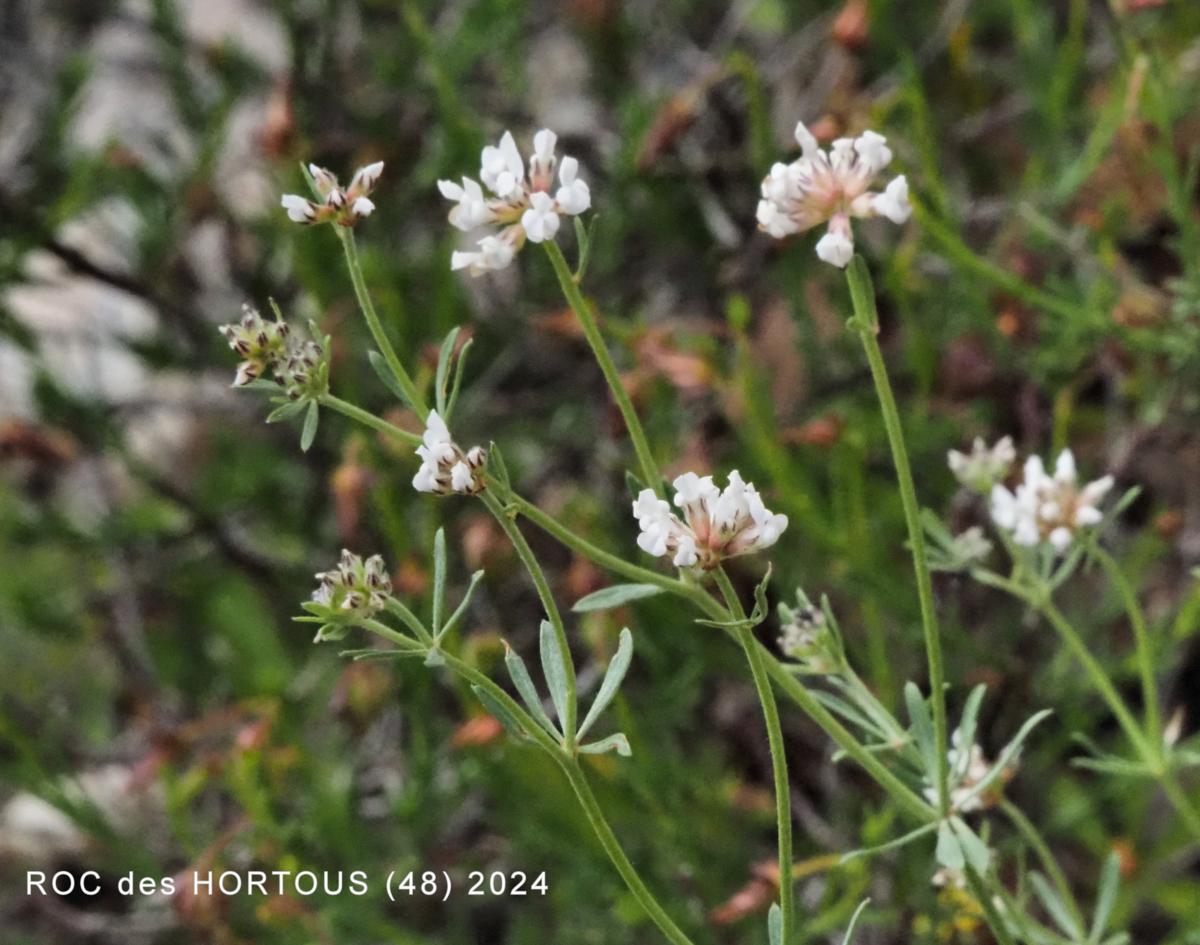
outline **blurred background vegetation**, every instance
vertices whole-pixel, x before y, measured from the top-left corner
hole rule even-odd
[[[444,332],[463,323],[475,340],[457,420],[463,442],[497,440],[522,490],[606,547],[637,555],[623,472],[631,454],[614,407],[538,252],[493,279],[463,280],[447,267],[456,239],[434,181],[477,171],[479,148],[509,127],[523,146],[545,125],[581,160],[600,216],[588,284],[666,470],[740,468],[792,522],[778,550],[773,594],[829,593],[861,673],[892,706],[902,681],[924,675],[919,623],[887,448],[839,274],[815,259],[810,238],[779,245],[754,231],[758,181],[803,118],[825,139],[870,125],[888,135],[920,205],[912,225],[860,231],[881,291],[885,349],[896,378],[922,501],[962,527],[981,517],[945,470],[946,449],[1011,432],[1031,452],[1073,444],[1084,472],[1146,487],[1112,541],[1150,609],[1169,704],[1190,734],[1200,719],[1200,433],[1200,6],[1190,0],[731,0],[450,0],[441,4],[377,0],[3,0],[0,15],[0,941],[18,943],[650,942],[658,940],[593,841],[550,763],[504,739],[468,693],[417,665],[348,664],[289,619],[342,546],[386,555],[402,595],[425,596],[433,530],[446,526],[457,578],[488,569],[461,646],[483,668],[497,667],[502,637],[528,652],[541,614],[518,564],[484,511],[468,501],[428,501],[411,490],[412,456],[329,415],[306,456],[292,427],[266,426],[261,398],[228,390],[235,362],[214,327],[273,296],[290,318],[312,317],[335,338],[334,392],[412,426],[366,366],[367,340],[332,232],[289,225],[277,194],[302,187],[297,162],[312,159],[344,175],[371,159],[387,161],[374,215],[359,231],[369,283],[397,347],[428,377]],[[769,760],[753,690],[732,644],[656,599],[572,624],[577,660],[592,681],[625,622],[636,632],[635,666],[616,708],[635,755],[595,761],[592,779],[633,860],[697,942],[764,942],[774,836]],[[1036,732],[1008,794],[1041,825],[1085,901],[1110,850],[1120,851],[1125,882],[1117,916],[1139,942],[1200,943],[1200,868],[1150,784],[1102,778],[1071,766],[1073,731],[1116,746],[1114,725],[1049,634],[997,595],[949,578],[938,583],[954,707],[974,683],[987,682],[983,742],[991,754],[1035,708],[1053,707],[1056,719]],[[932,887],[933,851],[918,843],[891,857],[834,868],[828,854],[895,836],[895,810],[802,715],[786,708],[806,941],[829,941],[869,894],[860,942],[988,942],[968,900]],[[86,866],[160,876],[206,868],[368,870],[371,897],[25,898],[24,869]],[[377,886],[389,868],[545,870],[546,898],[387,902]],[[1130,633],[1113,590],[1085,575],[1065,601],[1115,675],[1132,684]],[[605,576],[532,531],[564,604],[606,584]],[[1020,838],[997,816],[991,838],[1012,867]],[[748,589],[762,565],[751,559],[739,574]]]

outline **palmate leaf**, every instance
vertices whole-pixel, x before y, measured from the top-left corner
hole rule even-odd
[[[909,716],[912,724],[913,734],[930,782],[936,783],[938,767],[933,726],[927,703],[916,685],[911,681],[905,684],[904,694]]]
[[[1071,941],[1081,941],[1084,936],[1083,929],[1078,926],[1069,910],[1043,875],[1037,872],[1031,872],[1028,878],[1034,894],[1052,920]]]
[[[1107,858],[1101,873],[1095,910],[1088,938],[1089,942],[1099,943],[1107,927],[1116,899],[1120,883],[1120,857],[1114,850]]]

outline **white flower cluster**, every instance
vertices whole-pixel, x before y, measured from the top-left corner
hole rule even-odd
[[[1015,544],[1032,548],[1047,541],[1060,554],[1067,549],[1081,529],[1097,525],[1103,518],[1098,505],[1115,483],[1111,476],[1105,476],[1079,489],[1075,460],[1071,451],[1065,448],[1058,457],[1053,475],[1048,475],[1040,456],[1030,456],[1023,467],[1023,479],[1014,492],[1000,484],[993,485],[991,496],[991,517],[998,527],[1010,532]]]
[[[281,204],[292,221],[303,224],[335,222],[343,226],[351,226],[372,213],[376,207],[369,197],[379,180],[384,164],[380,161],[359,168],[355,173],[349,186],[343,190],[333,173],[314,164],[308,166],[309,174],[321,200],[317,202],[296,194],[283,194]]]
[[[364,560],[348,550],[343,550],[337,567],[329,571],[315,574],[319,584],[312,596],[312,601],[334,614],[369,616],[383,609],[392,590],[392,584],[382,557],[376,554]]]
[[[762,550],[774,544],[788,525],[787,515],[770,513],[752,484],[744,482],[735,469],[729,473],[727,486],[723,491],[716,487],[711,476],[701,477],[691,472],[678,476],[673,483],[676,492],[674,503],[683,513],[682,520],[672,512],[668,503],[649,489],[642,490],[632,505],[641,529],[637,544],[647,553],[657,556],[670,556],[677,567],[699,567],[706,570],[716,567],[723,559]]]
[[[455,443],[445,423],[435,409],[428,414],[422,445],[415,450],[422,461],[412,481],[413,486],[417,491],[442,495],[452,494],[476,495],[485,488],[484,474],[486,463],[486,449],[476,446],[465,452]]]
[[[980,746],[976,743],[963,747],[961,732],[956,729],[951,738],[951,746],[947,752],[950,787],[950,805],[957,813],[968,813],[981,810],[990,805],[992,799],[985,796],[985,791],[972,795],[974,788],[990,774],[992,767],[986,760]],[[936,804],[938,799],[937,789],[931,786],[925,788],[924,794],[930,802]]]
[[[591,207],[591,195],[587,183],[578,177],[578,160],[566,155],[559,164],[555,152],[557,134],[545,128],[534,136],[534,151],[530,157],[528,171],[511,133],[506,131],[497,146],[487,146],[482,150],[480,179],[493,196],[487,196],[478,181],[464,176],[461,185],[448,180],[439,180],[438,187],[443,196],[456,203],[449,215],[450,224],[467,233],[492,223],[502,228],[478,240],[476,251],[452,253],[451,269],[468,269],[473,275],[506,268],[527,240],[536,243],[554,239],[560,227],[560,215],[579,215]],[[556,166],[559,186],[552,195]]]
[[[948,454],[948,466],[961,484],[981,494],[988,494],[993,486],[1006,477],[1016,457],[1016,451],[1011,437],[1005,436],[992,447],[988,447],[982,438],[976,436],[969,455],[953,449]]]
[[[823,261],[842,268],[848,265],[854,255],[854,238],[849,219],[883,216],[897,224],[905,222],[911,214],[906,177],[902,175],[893,179],[881,194],[868,190],[877,174],[890,163],[893,155],[883,136],[868,130],[856,138],[841,138],[834,141],[828,152],[820,148],[816,139],[803,123],[798,123],[794,134],[802,150],[801,157],[789,164],[776,163],[763,181],[756,215],[760,228],[777,238],[806,231],[827,221],[827,232],[816,244],[816,253]]]

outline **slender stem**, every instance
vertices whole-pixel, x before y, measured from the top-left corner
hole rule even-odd
[[[999,945],[1016,945],[1007,926],[997,910],[983,880],[972,866],[968,865],[965,870],[966,879],[974,896],[979,903],[984,913],[985,919]]]
[[[937,769],[938,806],[944,815],[949,811],[946,704],[943,662],[930,573],[927,562],[919,508],[898,411],[877,337],[878,323],[874,292],[869,273],[862,257],[856,255],[847,271],[847,279],[855,313],[856,327],[866,353],[880,404],[899,484],[915,574],[929,671]]]
[[[618,371],[611,357],[590,306],[582,294],[561,251],[551,239],[544,244],[567,301],[576,315],[623,418],[634,447],[644,485],[661,497],[663,492],[661,478],[643,428],[630,399],[622,384]]]
[[[420,435],[404,430],[373,414],[353,404],[326,392],[319,398],[320,404],[379,432],[413,446],[420,445],[423,441]]]
[[[1060,898],[1068,908],[1078,928],[1086,929],[1084,917],[1064,872],[1059,865],[1048,844],[1032,821],[1022,812],[1018,806],[1006,799],[1001,801],[1001,808],[1036,854],[1057,890]]]
[[[480,498],[504,531],[525,567],[535,587],[557,639],[562,659],[562,666],[567,688],[566,717],[563,721],[566,749],[573,753],[576,737],[577,702],[576,695],[576,678],[568,639],[562,618],[547,579],[536,557],[509,512],[489,489],[480,493]]]
[[[508,505],[517,510],[519,514],[569,548],[613,572],[636,582],[654,584],[674,593],[697,601],[701,598],[713,601],[701,588],[653,570],[636,565],[589,542],[531,502],[511,491],[506,500]]]
[[[387,336],[369,293],[362,270],[357,250],[353,228],[340,226],[335,228],[344,250],[347,265],[358,302],[376,344],[410,405],[424,421],[428,411],[424,400],[401,361]]]
[[[1161,774],[1163,766],[1160,752],[1147,739],[1133,714],[1076,629],[1051,600],[1045,599],[1039,602],[1035,599],[1031,601],[1051,624],[1082,666],[1089,677],[1093,686],[1106,701],[1121,727],[1147,766],[1156,774]]]
[[[761,653],[751,627],[743,625],[735,633],[746,655],[762,710],[766,727],[771,758],[776,803],[782,944],[790,944],[794,918],[794,900],[791,798],[786,755],[777,704]],[[712,573],[734,620],[745,620],[745,611],[724,569],[719,567]]]
[[[1161,744],[1163,734],[1153,655],[1150,639],[1143,612],[1135,593],[1117,561],[1106,551],[1096,545],[1092,552],[1117,589],[1121,597],[1134,634],[1140,674],[1146,726],[1148,736],[1156,746]]]
[[[1056,295],[1031,284],[1014,274],[978,255],[960,238],[955,230],[936,219],[928,209],[914,201],[914,213],[923,231],[935,239],[946,253],[950,260],[1020,300],[1028,304],[1071,320],[1077,320],[1082,310],[1079,306]]]
[[[627,886],[663,934],[675,945],[692,945],[691,940],[672,920],[649,890],[628,858],[606,819],[577,761],[560,757],[560,763],[592,828],[608,856]]]

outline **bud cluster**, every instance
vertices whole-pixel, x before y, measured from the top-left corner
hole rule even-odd
[[[328,346],[312,338],[296,337],[286,322],[279,318],[273,321],[266,320],[252,306],[244,305],[241,320],[219,328],[233,350],[243,359],[236,370],[234,386],[243,386],[268,375],[281,385],[290,400],[308,400],[317,398],[328,390]]]
[[[948,466],[960,483],[973,491],[986,495],[990,492],[994,485],[1004,480],[1016,458],[1016,451],[1011,437],[1005,436],[990,448],[981,437],[975,437],[970,454],[954,450],[948,452]]]
[[[798,603],[795,609],[781,603],[778,609],[781,626],[781,634],[778,641],[781,650],[789,658],[798,662],[809,672],[820,675],[838,674],[842,669],[843,658],[839,642],[824,612],[809,601],[799,590],[797,594]]]
[[[312,602],[325,610],[328,618],[370,617],[384,608],[393,587],[382,557],[376,554],[364,560],[348,550],[343,550],[337,568],[315,574],[319,584],[312,596]]]
[[[308,171],[320,200],[316,201],[294,194],[284,194],[280,200],[291,221],[306,225],[330,222],[349,227],[371,214],[376,207],[368,196],[374,189],[385,165],[380,161],[359,168],[355,173],[349,186],[343,189],[333,173],[314,164],[308,165]]]

